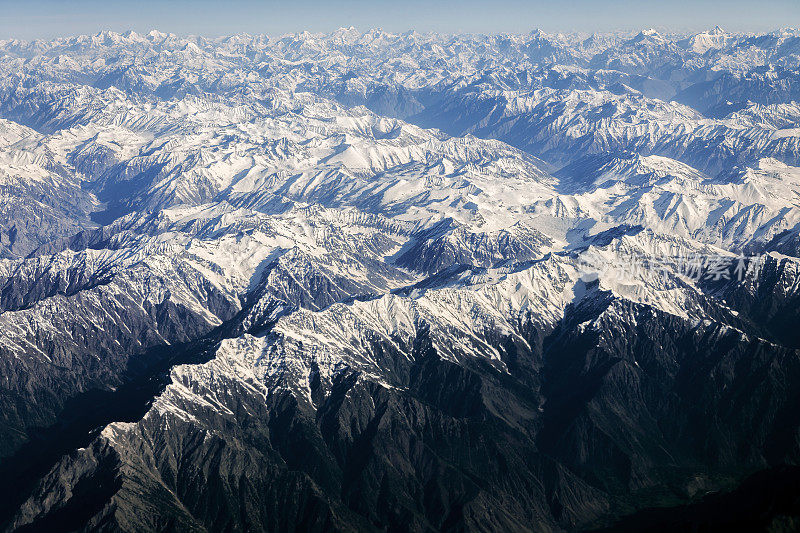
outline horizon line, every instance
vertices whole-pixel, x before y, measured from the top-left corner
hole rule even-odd
[[[82,32],[68,33],[46,37],[25,38],[19,37],[0,37],[0,42],[15,41],[30,43],[37,41],[45,41],[49,42],[82,37],[97,37],[106,34],[112,34],[127,38],[132,34],[143,37],[148,36],[155,32],[161,35],[182,38],[194,38],[215,39],[238,36],[281,38],[305,34],[314,35],[331,35],[341,31],[355,31],[362,35],[374,32],[400,36],[410,34],[417,34],[427,36],[452,36],[469,35],[490,37],[497,36],[513,36],[520,37],[540,33],[550,37],[563,36],[579,36],[640,34],[651,29],[664,36],[687,37],[713,31],[718,29],[729,35],[745,37],[780,33],[800,33],[800,28],[792,25],[781,26],[763,30],[727,30],[718,24],[703,30],[662,26],[644,26],[633,28],[606,29],[593,31],[575,29],[547,30],[536,27],[526,31],[478,31],[460,30],[448,31],[424,29],[420,30],[412,28],[400,31],[387,30],[377,26],[361,29],[353,25],[347,27],[343,26],[330,30],[307,30],[287,31],[282,33],[265,31],[261,32],[242,31],[230,33],[189,32],[167,31],[154,27],[146,31],[133,29],[117,30],[108,28],[90,32]]]

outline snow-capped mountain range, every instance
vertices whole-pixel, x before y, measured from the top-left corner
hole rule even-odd
[[[715,491],[720,501],[698,513],[711,525],[750,519],[726,491],[747,490],[746,476],[795,474],[800,455],[800,335],[800,29],[737,35],[718,28],[693,35],[644,32],[604,34],[446,35],[341,29],[331,33],[211,38],[110,32],[45,41],[0,40],[0,471],[4,480],[0,520],[7,530],[569,530],[613,525],[645,508],[683,506]],[[684,523],[680,509],[661,522]],[[774,513],[800,517],[797,506]]]

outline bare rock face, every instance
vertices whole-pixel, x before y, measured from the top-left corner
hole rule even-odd
[[[8,531],[286,531],[673,529],[744,526],[790,529],[798,524],[797,465],[800,460],[800,315],[800,111],[797,104],[800,36],[788,31],[746,37],[716,29],[696,35],[663,36],[653,30],[626,35],[447,36],[340,30],[331,34],[210,38],[112,32],[0,47],[0,189],[0,524]]]

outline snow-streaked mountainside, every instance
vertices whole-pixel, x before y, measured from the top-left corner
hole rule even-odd
[[[45,41],[0,40],[0,522],[6,530],[210,531],[225,530],[497,530],[554,531],[604,527],[705,526],[799,527],[800,511],[791,481],[800,463],[800,79],[800,29],[737,35],[718,27],[694,35],[650,31],[606,34],[446,35],[341,29],[331,33],[211,38],[110,32]],[[663,506],[663,516],[638,512]]]

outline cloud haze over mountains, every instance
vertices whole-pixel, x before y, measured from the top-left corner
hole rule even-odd
[[[796,0],[763,0],[757,3],[746,0],[673,0],[658,2],[645,2],[625,0],[498,0],[492,3],[473,0],[445,0],[434,2],[411,0],[400,2],[385,0],[346,0],[327,2],[316,0],[296,0],[292,2],[273,0],[229,0],[223,3],[210,0],[142,0],[135,2],[120,0],[82,0],[65,2],[58,0],[29,0],[25,2],[4,2],[4,15],[0,21],[0,38],[44,39],[109,30],[123,32],[130,29],[145,33],[155,28],[180,34],[216,36],[240,33],[279,35],[304,31],[331,32],[340,27],[354,26],[363,31],[374,27],[394,32],[413,30],[422,32],[525,33],[536,27],[551,32],[604,32],[620,30],[631,31],[653,26],[665,31],[686,31],[697,32],[720,25],[731,31],[762,32],[800,24]]]

